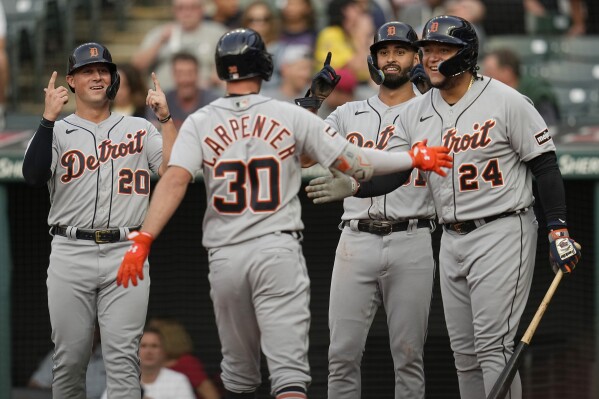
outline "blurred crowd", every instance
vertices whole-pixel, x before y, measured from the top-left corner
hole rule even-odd
[[[421,32],[423,24],[434,15],[447,14],[463,17],[475,25],[483,49],[485,40],[489,35],[518,34],[535,34],[573,36],[596,33],[599,18],[597,2],[586,0],[331,0],[318,2],[311,0],[172,0],[172,20],[149,30],[127,63],[118,62],[123,82],[114,106],[119,112],[132,115],[148,116],[144,103],[145,92],[151,83],[150,72],[155,71],[165,91],[177,125],[181,124],[187,115],[221,95],[224,89],[217,77],[214,66],[214,51],[217,40],[225,31],[239,27],[247,27],[258,31],[264,39],[274,60],[275,72],[271,80],[263,88],[266,95],[289,101],[302,96],[309,84],[313,73],[320,69],[328,52],[333,54],[331,64],[342,77],[342,82],[323,108],[323,114],[348,101],[369,98],[376,90],[369,78],[366,59],[375,29],[387,21],[397,20],[410,24],[417,32]],[[0,132],[4,126],[6,108],[9,61],[6,52],[6,18],[0,4]]]

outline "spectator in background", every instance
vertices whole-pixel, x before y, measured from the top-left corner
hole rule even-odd
[[[398,20],[407,24],[413,27],[416,33],[420,36],[425,23],[434,16],[444,14],[445,10],[444,4],[446,0],[420,0],[415,2],[406,4],[399,10],[398,16]]]
[[[165,353],[164,366],[185,375],[191,384],[195,394],[198,399],[220,399],[221,395],[215,385],[207,375],[203,365],[199,359],[192,354],[193,350],[193,343],[189,334],[183,325],[178,321],[171,318],[152,318],[149,323],[149,328],[159,331],[162,337],[163,348]]]
[[[329,25],[320,31],[317,39],[314,58],[317,71],[324,62],[329,51],[333,54],[330,65],[337,71],[347,70],[352,76],[360,82],[367,84],[370,79],[366,59],[370,52],[369,48],[374,34],[374,25],[371,15],[367,13],[357,0],[333,0],[329,3],[328,10]]]
[[[212,89],[204,89],[200,87],[200,81],[198,71],[200,68],[198,59],[192,54],[181,52],[174,55],[171,61],[173,74],[173,79],[175,87],[165,93],[166,98],[174,124],[178,130],[186,117],[200,108],[219,97],[219,94]],[[148,120],[153,120],[149,118],[151,110],[148,110]]]
[[[522,76],[522,70],[519,56],[513,51],[507,48],[501,48],[487,53],[483,60],[482,67],[485,75],[500,81],[517,90],[530,99],[548,126],[554,126],[558,124],[560,119],[559,109],[557,99],[549,82],[541,78],[529,76]]]
[[[485,6],[481,0],[424,0],[417,3],[408,5],[399,12],[399,20],[412,26],[419,36],[422,34],[422,30],[426,22],[435,16],[444,14],[449,15],[454,15],[465,19],[473,24],[479,39],[479,47],[482,48],[485,35],[483,24],[485,17]]]
[[[94,333],[91,351],[92,353],[87,367],[85,383],[86,383],[86,395],[87,399],[97,399],[101,398],[102,394],[106,389],[106,372],[100,342],[100,332],[97,324]],[[34,388],[51,390],[53,378],[53,359],[54,351],[50,350],[44,358],[39,364],[36,370],[30,378],[27,387]]]
[[[157,77],[165,92],[175,87],[171,65],[171,58],[176,52],[187,51],[195,55],[200,62],[200,86],[209,87],[215,85],[217,81],[214,64],[214,55],[217,41],[228,29],[223,25],[216,22],[203,20],[204,12],[204,5],[203,0],[172,0],[173,10],[175,21],[158,26],[147,33],[138,50],[132,57],[132,64],[146,76],[152,71],[156,72]]]
[[[564,9],[564,3],[559,0],[523,0],[525,16],[525,29],[527,34],[560,34],[565,33],[569,36],[576,36],[585,34],[586,30],[586,10],[584,0],[566,0]],[[590,3],[598,1],[596,0],[591,0]]]
[[[266,46],[267,52],[272,55],[274,71],[280,70],[279,64],[280,54],[284,47],[280,41],[280,23],[272,8],[268,2],[263,0],[258,0],[250,3],[245,9],[242,16],[242,27],[252,29],[260,34]],[[269,81],[264,81],[262,87],[264,89],[271,87],[275,87],[280,83],[278,74],[274,73]]]
[[[313,63],[311,48],[304,45],[291,45],[286,47],[281,54],[279,69],[280,83],[278,86],[265,89],[261,92],[264,96],[293,103],[296,98],[304,97],[306,90],[310,86],[312,77]]]
[[[229,29],[234,29],[241,26],[241,19],[242,11],[239,4],[239,0],[213,0],[214,8],[214,12],[210,16],[206,16],[205,19],[219,23],[225,26]]]
[[[164,338],[158,329],[150,327],[146,327],[140,341],[139,348],[139,357],[141,373],[140,383],[144,393],[142,399],[195,399],[194,393],[190,384],[186,377],[181,373],[164,367],[165,361]],[[102,396],[102,399],[108,399],[106,390]]]
[[[138,117],[146,117],[146,106],[147,88],[144,80],[138,70],[128,63],[124,63],[117,66],[120,77],[120,84],[119,89],[111,106],[111,111],[126,115]],[[154,114],[150,109],[151,115],[147,119],[151,121],[157,120]]]
[[[6,98],[8,83],[8,58],[6,48],[7,22],[4,10],[2,3],[0,3],[0,132],[4,130],[5,126]]]
[[[445,14],[448,15],[458,16],[468,21],[473,25],[478,37],[479,48],[483,49],[485,44],[486,36],[485,30],[483,26],[483,21],[485,20],[486,10],[485,6],[481,0],[445,0]]]
[[[371,15],[374,24],[375,30],[379,28],[382,25],[387,22],[387,17],[383,9],[377,0],[357,0],[358,4],[362,7],[364,11]]]
[[[282,30],[280,37],[280,41],[282,45],[301,45],[308,46],[313,51],[316,39],[317,32],[316,25],[316,14],[311,0],[283,0],[280,11]]]

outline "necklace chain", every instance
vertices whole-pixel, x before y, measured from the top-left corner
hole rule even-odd
[[[476,77],[472,76],[470,82],[468,86],[467,91],[469,91],[472,86],[475,79],[475,78]]]

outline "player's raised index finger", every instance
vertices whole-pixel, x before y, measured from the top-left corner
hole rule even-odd
[[[155,73],[156,72],[152,72],[152,79],[154,86],[155,90],[157,91],[161,91],[160,83],[159,82]]]
[[[327,56],[324,63],[324,66],[326,66],[330,65],[330,62],[332,57],[332,53],[330,52],[328,52]]]
[[[55,71],[54,70],[49,81],[47,88],[50,89],[54,89],[55,87],[55,83],[57,76],[57,72]]]

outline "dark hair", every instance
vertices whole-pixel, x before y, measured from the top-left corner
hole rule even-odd
[[[358,2],[355,0],[332,0],[329,4],[327,12],[328,18],[328,26],[342,26],[343,24],[344,17],[343,13],[346,7],[353,4],[355,4]]]
[[[487,56],[494,56],[497,60],[498,65],[502,67],[506,67],[510,68],[517,77],[520,78],[521,70],[521,63],[519,55],[515,52],[510,49],[506,48],[498,48],[487,53]]]
[[[198,58],[194,55],[188,52],[181,51],[183,52],[178,52],[173,55],[171,59],[171,64],[173,65],[178,61],[190,61],[196,64],[198,67],[200,63]]]
[[[158,335],[161,342],[164,346],[164,336],[161,331],[157,328],[153,326],[146,326],[143,331],[144,336],[146,333]]]
[[[241,26],[245,28],[249,28],[250,21],[249,14],[250,10],[258,6],[264,6],[268,11],[270,16],[269,17],[270,26],[269,31],[267,35],[262,36],[263,41],[268,44],[276,40],[279,36],[279,24],[274,11],[272,7],[269,2],[262,0],[256,0],[247,5],[241,16]]]
[[[310,11],[304,19],[308,29],[312,30],[316,28],[316,12],[313,5],[311,0],[303,0],[303,1],[308,7]],[[283,8],[280,9],[281,21],[281,22],[284,27],[285,21],[283,15]]]

